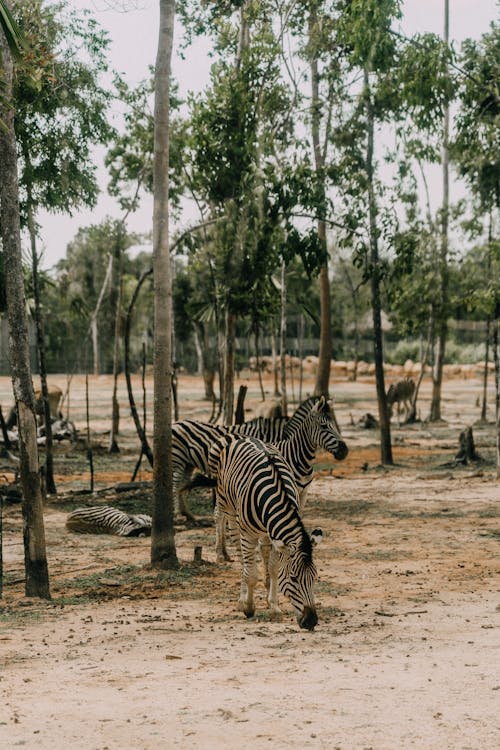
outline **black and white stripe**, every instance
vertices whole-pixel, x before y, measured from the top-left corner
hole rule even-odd
[[[130,515],[116,508],[108,506],[93,506],[80,508],[71,512],[66,518],[66,528],[70,531],[78,533],[105,534],[117,535],[122,537],[141,536],[151,536],[152,517],[146,514]]]
[[[317,449],[321,448],[330,453],[338,460],[342,460],[347,456],[348,448],[337,428],[331,405],[322,397],[309,405],[309,410],[297,425],[289,438],[273,443],[274,447],[282,455],[292,472],[294,479],[299,491],[301,509],[304,507],[307,491],[313,478],[313,465]],[[215,511],[216,543],[217,561],[230,560],[225,539],[225,523],[216,506]]]
[[[303,402],[297,409],[290,419],[281,417],[273,418],[258,417],[242,424],[227,426],[218,426],[189,419],[176,422],[172,426],[172,455],[174,479],[175,510],[189,519],[194,520],[187,506],[186,493],[179,493],[178,489],[181,482],[185,483],[189,478],[194,468],[206,474],[208,470],[208,455],[210,448],[215,441],[226,434],[236,434],[259,438],[267,443],[273,443],[293,435],[318,399],[313,397]]]
[[[294,609],[300,627],[312,630],[318,621],[313,590],[316,572],[312,557],[312,540],[306,532],[299,514],[299,492],[290,468],[278,450],[257,439],[228,434],[214,444],[209,455],[209,472],[215,484],[219,509],[232,525],[238,529],[241,552],[241,585],[239,608],[249,618],[255,613],[254,590],[258,579],[256,553],[259,540],[270,541],[268,602],[273,614],[279,613],[278,600],[278,588],[287,595]],[[321,534],[318,530],[313,537],[316,542],[320,540]]]

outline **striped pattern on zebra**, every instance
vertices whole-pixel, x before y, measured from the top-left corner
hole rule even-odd
[[[66,521],[66,528],[70,531],[78,533],[109,534],[125,537],[138,536],[151,536],[152,517],[145,514],[130,515],[116,508],[107,506],[80,507],[68,514]]]
[[[335,427],[331,404],[322,397],[315,401],[307,414],[293,433],[289,438],[273,443],[273,447],[281,454],[290,468],[299,491],[300,509],[304,507],[307,491],[313,478],[313,464],[317,449],[321,448],[330,453],[338,460],[342,460],[348,455],[348,448],[342,437]],[[218,561],[229,560],[225,539],[225,523],[218,510],[216,504],[215,511],[216,543],[216,553]]]
[[[242,424],[227,426],[219,426],[187,419],[172,424],[172,453],[174,480],[175,511],[194,521],[194,518],[188,509],[185,492],[179,493],[178,489],[181,482],[187,482],[193,470],[197,469],[203,473],[207,473],[208,455],[211,445],[218,439],[226,434],[236,434],[252,436],[269,443],[273,443],[283,438],[291,436],[297,429],[316,401],[318,397],[312,397],[303,402],[297,409],[290,419],[281,417],[275,418],[268,418],[258,417]]]
[[[312,553],[313,543],[321,542],[321,530],[315,530],[312,537],[307,534],[299,514],[299,493],[291,470],[279,451],[255,438],[228,434],[215,442],[210,451],[208,469],[216,488],[217,500],[220,510],[238,530],[241,550],[241,587],[238,608],[251,618],[255,613],[254,592],[258,580],[256,554],[258,542],[262,539],[270,539],[268,601],[273,616],[279,615],[278,589],[289,598],[301,628],[312,630],[318,622],[313,591],[316,574]]]
[[[393,417],[393,410],[394,404],[397,404],[397,411],[398,425],[401,425],[401,411],[404,410],[404,421],[407,421],[411,408],[411,404],[416,388],[414,379],[406,377],[390,385],[386,397],[389,410],[389,418]]]

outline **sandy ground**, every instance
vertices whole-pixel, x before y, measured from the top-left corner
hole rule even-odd
[[[351,452],[342,464],[320,455],[304,515],[306,527],[321,526],[326,537],[316,556],[319,575],[316,591],[319,624],[313,633],[300,631],[285,600],[281,622],[269,621],[261,586],[255,619],[247,620],[236,609],[239,574],[235,563],[215,563],[213,525],[179,526],[176,541],[181,567],[176,573],[160,574],[149,567],[149,540],[69,534],[64,525],[67,512],[79,502],[67,493],[89,481],[84,460],[75,466],[82,447],[57,446],[58,496],[48,501],[45,519],[52,597],[49,603],[24,598],[20,508],[15,505],[4,508],[4,595],[0,605],[0,748],[100,750],[175,748],[194,750],[242,747],[371,750],[496,750],[500,745],[500,668],[499,483],[495,480],[493,426],[475,424],[480,382],[459,380],[445,383],[442,425],[393,426],[395,467],[380,468],[377,432],[364,430],[351,423],[368,411],[376,413],[373,382],[335,383],[337,415]],[[96,500],[113,504],[113,481],[129,479],[138,452],[124,448],[118,457],[97,456],[97,488],[110,488]],[[106,445],[104,431],[110,410],[110,378],[92,380],[94,445]],[[473,423],[477,450],[485,460],[481,464],[456,468],[447,465],[457,452],[459,431]],[[195,379],[180,378],[181,415],[202,418],[206,408]],[[72,417],[83,430],[83,380],[72,382]],[[123,416],[123,445],[134,442],[129,421]],[[430,385],[424,382],[421,409],[426,414]],[[202,545],[203,563],[193,563],[194,546]],[[8,380],[1,381],[0,397],[8,399]],[[257,390],[249,392],[248,405],[257,402]],[[121,383],[122,415],[128,410]],[[6,482],[10,478],[8,465],[0,467]],[[144,513],[150,499],[144,491]],[[141,479],[151,476],[144,466]]]

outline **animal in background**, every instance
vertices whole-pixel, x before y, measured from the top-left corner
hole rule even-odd
[[[411,378],[407,377],[392,384],[391,384],[387,392],[387,402],[389,410],[389,417],[392,418],[394,404],[397,405],[398,426],[401,424],[401,412],[404,411],[404,421],[407,421],[410,413],[412,400],[415,392],[415,381]]]

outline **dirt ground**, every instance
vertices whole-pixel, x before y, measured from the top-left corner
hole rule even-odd
[[[478,424],[481,384],[478,379],[450,379],[443,385],[443,423],[392,427],[395,466],[381,468],[377,432],[356,426],[361,415],[376,412],[374,380],[333,380],[337,417],[351,452],[342,464],[320,454],[303,517],[307,527],[321,526],[326,537],[315,555],[319,574],[316,592],[319,622],[313,633],[300,631],[286,601],[282,622],[270,621],[260,587],[255,618],[247,620],[236,609],[239,575],[236,563],[216,563],[209,500],[201,494],[191,499],[199,526],[178,525],[176,542],[180,570],[160,573],[149,566],[150,539],[72,534],[64,529],[67,512],[80,505],[102,503],[144,512],[151,511],[150,472],[142,461],[137,491],[116,492],[116,482],[128,482],[138,458],[137,441],[128,412],[125,384],[120,381],[121,427],[119,455],[107,454],[112,382],[109,376],[89,379],[91,430],[95,468],[95,495],[77,494],[90,486],[85,443],[56,445],[55,469],[58,494],[47,500],[45,521],[52,599],[48,602],[24,598],[21,510],[19,504],[6,504],[3,513],[4,592],[0,605],[0,747],[32,750],[120,750],[252,748],[308,748],[332,750],[496,750],[500,745],[500,629],[499,523],[500,484],[495,478],[493,424]],[[179,377],[180,417],[208,418],[209,411],[197,378]],[[460,430],[472,425],[481,463],[454,468]],[[68,412],[85,438],[85,379],[72,379]],[[256,378],[243,374],[250,417],[260,400]],[[0,399],[5,411],[12,399],[9,379],[0,378]],[[419,406],[422,419],[429,411],[430,383],[425,378]],[[12,481],[12,463],[0,460],[0,478],[4,485]],[[52,376],[50,382],[65,388],[65,376]],[[194,562],[194,547],[202,545],[202,562]],[[312,380],[304,382],[303,399],[312,390]]]

